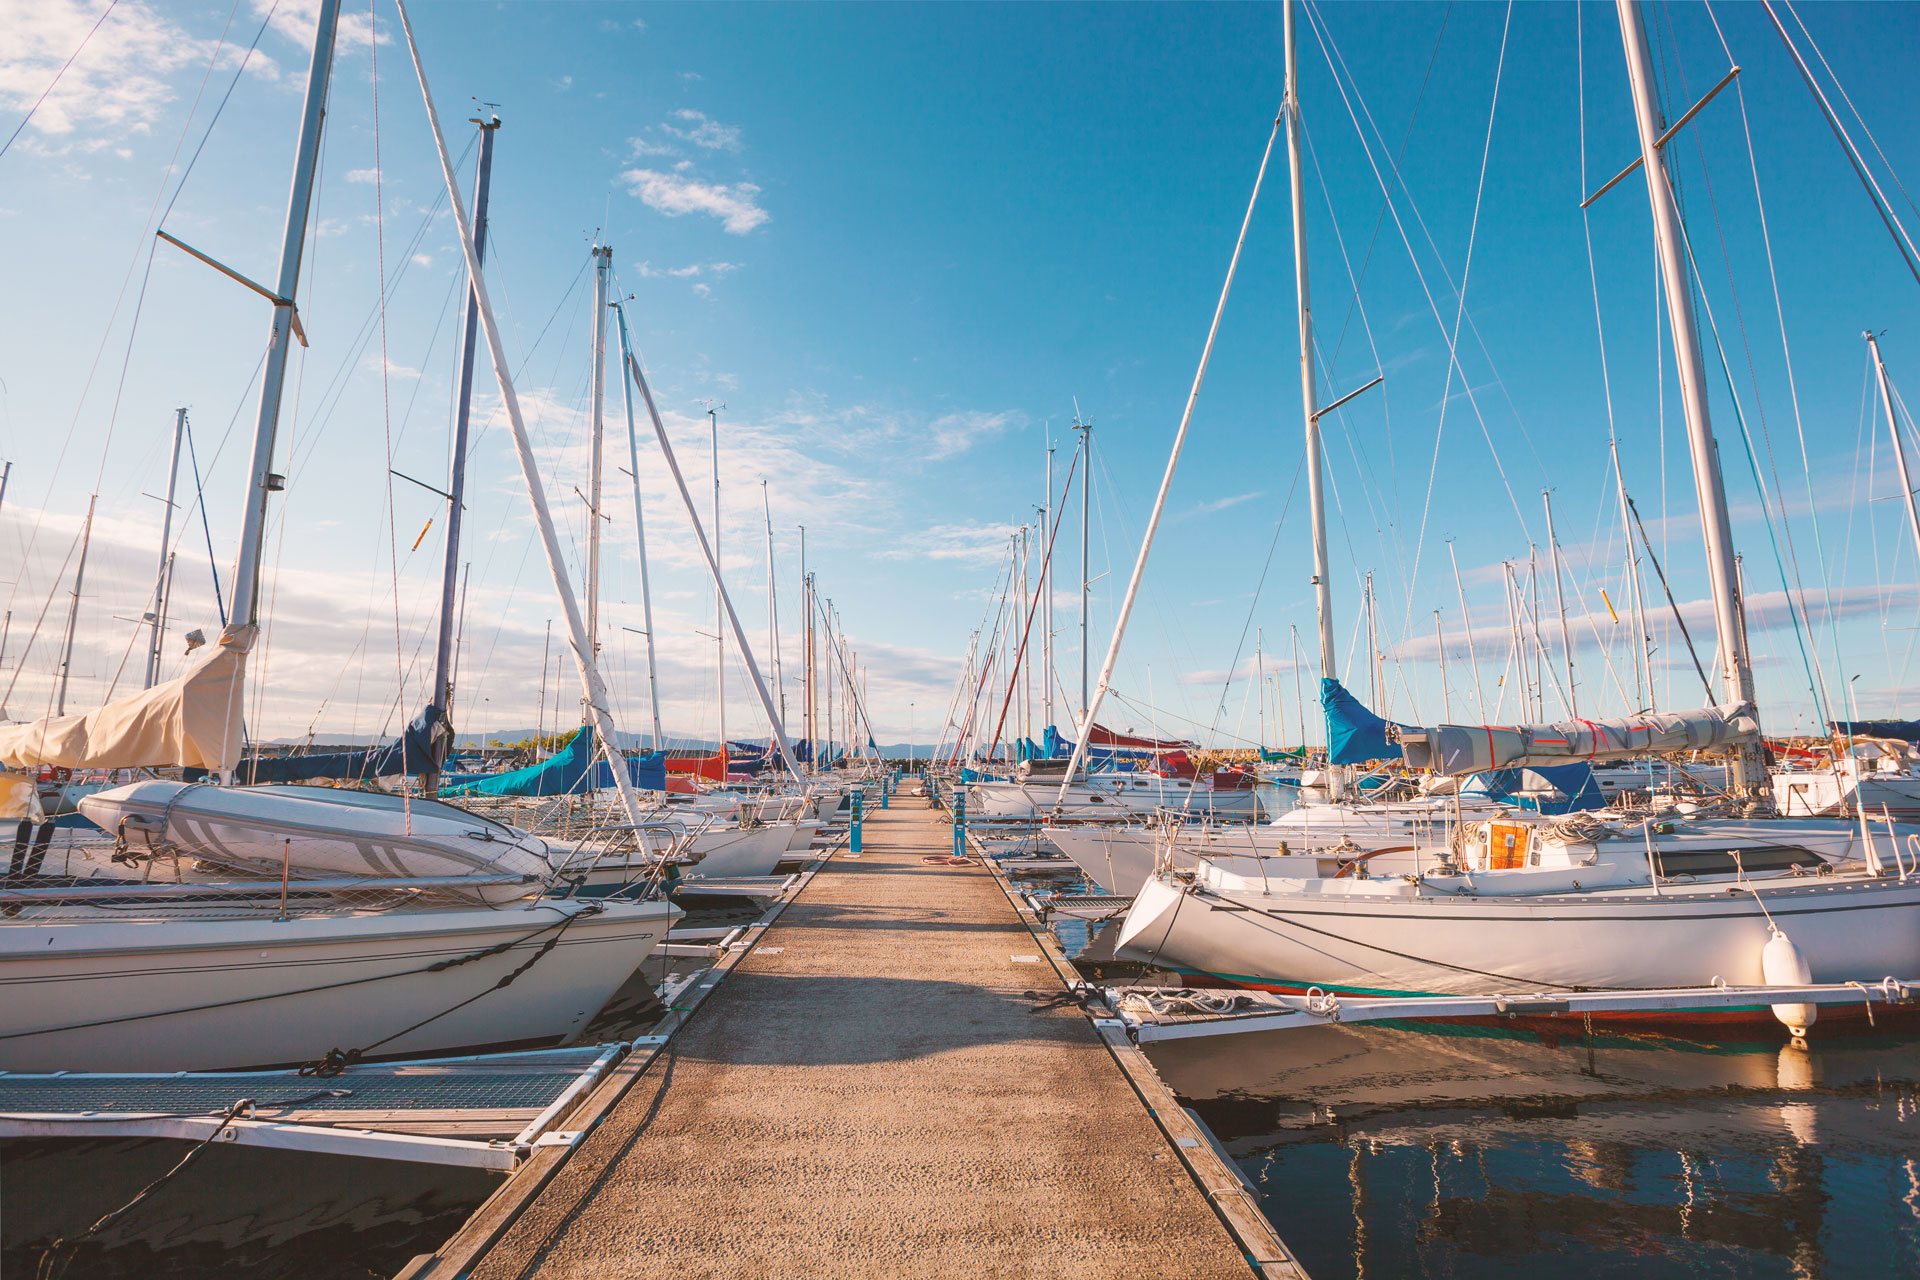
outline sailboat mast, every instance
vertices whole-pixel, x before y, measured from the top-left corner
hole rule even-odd
[[[316,171],[341,0],[318,0],[313,53],[307,78],[297,156],[288,203],[276,288],[280,302],[275,302],[262,379],[242,525],[228,617],[234,625],[258,623],[259,582],[269,494],[285,488],[285,477],[272,471],[278,420],[290,351],[293,314]]]
[[[66,631],[59,669],[55,716],[64,715],[77,628],[77,619],[90,543],[91,529],[97,497],[93,495],[90,500],[82,536],[78,563],[72,591]]]
[[[599,651],[599,618],[601,571],[601,520],[604,464],[604,420],[605,322],[608,310],[608,283],[612,252],[610,246],[596,244],[592,249],[595,271],[595,290],[591,334],[591,438],[588,513],[586,616],[588,646],[597,659]]]
[[[1723,670],[1724,696],[1732,703],[1743,705],[1757,719],[1754,678],[1740,620],[1741,607],[1733,560],[1733,545],[1727,501],[1709,414],[1705,371],[1694,313],[1679,211],[1669,180],[1660,143],[1666,124],[1658,103],[1651,55],[1638,0],[1616,0],[1646,177],[1703,530]],[[1741,746],[1733,754],[1730,782],[1735,793],[1753,801],[1763,800],[1768,776],[1757,739]]]
[[[1053,659],[1053,620],[1050,558],[1049,554],[1043,561],[1041,571],[1043,645],[1042,702],[1043,721],[1046,726],[1054,725],[1053,681],[1055,669]],[[1046,505],[1041,510],[1041,539],[1043,546],[1050,548],[1052,544],[1050,533],[1057,516],[1053,509],[1052,481],[1054,448],[1049,429],[1046,453]]]
[[[1462,612],[1463,624],[1467,642],[1469,663],[1473,676],[1477,712],[1484,721],[1487,716],[1478,665],[1475,642],[1470,613],[1468,609],[1457,561],[1457,553],[1452,539],[1448,539],[1447,544],[1456,584],[1456,590]]]
[[[709,403],[707,408],[710,424],[710,443],[713,477],[713,529],[712,546],[715,565],[716,625],[715,633],[717,668],[718,721],[721,755],[729,764],[722,772],[730,772],[730,748],[728,744],[726,721],[726,650],[724,637],[726,626],[724,595],[722,587],[721,516],[721,486],[717,442],[717,407]]]
[[[1076,415],[1075,429],[1082,431],[1082,447],[1086,474],[1082,482],[1081,541],[1080,551],[1081,569],[1080,646],[1081,668],[1079,717],[1084,723],[1089,705],[1089,602],[1090,598],[1089,553],[1092,422],[1081,423]]]
[[[163,518],[152,606],[149,614],[150,640],[143,688],[151,688],[158,680],[163,632],[163,617],[170,565],[169,548],[180,457],[187,410],[182,407],[177,409],[170,457],[169,476],[163,507]]]
[[[431,700],[444,724],[450,720],[456,620],[456,590],[464,509],[464,490],[470,426],[473,377],[479,342],[479,316],[470,282],[464,301],[463,341],[457,404],[449,462],[448,512],[445,537],[440,609]],[[490,110],[476,122],[480,131],[480,147],[474,187],[473,240],[476,260],[484,263],[494,137],[502,121]],[[432,795],[437,791],[440,758],[436,756],[434,770],[421,780],[425,794]],[[451,733],[444,740],[451,745]]]
[[[1556,536],[1549,490],[1543,489],[1542,493],[1546,516],[1546,528],[1549,545],[1551,570],[1553,575],[1557,610],[1563,645],[1563,657],[1567,675],[1568,711],[1573,717],[1578,718],[1579,714],[1574,676],[1574,659],[1562,580],[1561,550]]]
[[[1305,216],[1294,0],[1286,0],[1283,10],[1286,86],[1282,111],[1285,118],[1291,183],[1291,217],[1298,314],[1301,389],[1308,472],[1310,513],[1313,541],[1313,574],[1322,678],[1338,679],[1331,603],[1322,453],[1313,352],[1313,336]]]
[[[767,547],[768,617],[770,668],[778,704],[780,724],[783,731],[786,725],[787,709],[780,651],[777,615],[777,585],[773,535],[767,484],[763,478],[762,485]]]
[[[1628,560],[1630,599],[1630,621],[1634,629],[1634,648],[1636,683],[1636,700],[1642,705],[1637,709],[1651,709],[1654,705],[1650,644],[1646,626],[1640,574],[1628,499],[1618,455],[1617,438],[1610,438],[1609,445],[1616,478],[1616,487]]]
[[[665,750],[657,677],[656,648],[650,591],[650,571],[646,547],[636,428],[633,408],[631,380],[623,377],[621,381],[629,447],[629,471],[632,478],[637,553],[639,566],[647,656],[648,687],[653,732],[650,749],[657,751]],[[616,302],[612,306],[618,325],[623,361],[633,359],[623,308]]]
[[[1899,474],[1903,500],[1916,546],[1916,550],[1920,552],[1920,512],[1916,511],[1915,499],[1888,378],[1875,335],[1868,331],[1865,336],[1873,357],[1879,391],[1888,420],[1891,442]]]

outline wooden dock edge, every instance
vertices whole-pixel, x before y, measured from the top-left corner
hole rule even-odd
[[[849,840],[844,828],[750,926],[746,926],[744,935],[676,997],[669,1013],[647,1035],[635,1038],[632,1050],[556,1125],[553,1131],[436,1252],[414,1257],[393,1280],[452,1280],[469,1274],[558,1173],[577,1143],[603,1121],[667,1048],[672,1037],[689,1023],[726,976],[749,954],[784,911]]]
[[[1243,1175],[1226,1157],[1218,1140],[1173,1094],[1119,1019],[1102,1017],[1082,1007],[1086,1016],[1181,1162],[1235,1242],[1253,1273],[1269,1280],[1308,1280],[1308,1275],[1265,1216]],[[992,858],[981,858],[1065,987],[1071,991],[1085,985],[1054,934]]]

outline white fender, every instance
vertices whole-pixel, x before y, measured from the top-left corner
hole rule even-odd
[[[1812,981],[1810,966],[1801,950],[1776,926],[1761,953],[1762,979],[1769,985],[1810,985]],[[1772,1011],[1796,1039],[1802,1037],[1818,1018],[1818,1007],[1812,1003],[1772,1004]]]

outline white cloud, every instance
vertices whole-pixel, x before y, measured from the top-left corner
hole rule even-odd
[[[368,168],[349,170],[345,176],[348,183],[373,184],[379,182],[381,175],[378,168]]]
[[[216,42],[199,40],[139,0],[125,0],[101,21],[105,5],[89,0],[0,0],[0,112],[23,115],[46,93],[30,123],[31,137],[63,139],[57,150],[97,151],[115,146],[127,132],[146,132],[176,95],[166,76],[214,57]],[[270,57],[256,52],[248,63],[249,73],[277,79],[278,67]],[[218,66],[236,67],[245,50],[228,45],[220,49]]]
[[[556,91],[563,92],[568,90],[572,87],[573,79],[570,75],[564,75],[558,80],[552,83]]]
[[[680,154],[678,149],[670,144],[657,143],[638,136],[627,139],[632,157],[637,159],[652,156],[672,156]]]
[[[982,441],[996,437],[1010,427],[1024,424],[1024,416],[1008,411],[989,413],[978,411],[964,411],[941,416],[928,425],[927,432],[929,441],[925,454],[927,461],[940,460],[963,453]]]
[[[761,189],[752,183],[724,184],[706,183],[687,175],[662,172],[650,169],[628,169],[620,175],[632,194],[650,207],[668,216],[676,217],[689,213],[703,213],[721,219],[725,231],[743,236],[768,221],[771,216],[756,201]]]
[[[1236,495],[1226,496],[1201,502],[1183,513],[1183,517],[1189,517],[1213,514],[1264,496],[1266,491],[1255,491]]]
[[[674,113],[676,118],[686,123],[686,128],[664,123],[660,128],[672,136],[706,149],[739,152],[742,147],[740,139],[741,130],[737,127],[724,125],[696,110],[682,109]]]
[[[253,0],[252,8],[255,15],[264,19],[271,15],[271,27],[309,53],[314,41],[320,0]],[[339,18],[336,39],[336,50],[343,48],[363,48],[372,45],[372,28],[366,14],[346,11]],[[392,34],[382,29],[378,40],[383,45],[391,42]]]
[[[689,277],[698,276],[703,268],[698,264],[693,264],[683,267],[668,269],[665,274],[675,277]]]
[[[991,524],[964,523],[935,525],[912,537],[907,543],[883,552],[883,557],[889,559],[925,559],[954,562],[976,566],[988,566],[1002,561],[1008,553],[1011,537],[1018,533],[1019,526],[1007,523]]]
[[[711,287],[704,283],[697,283],[692,286],[692,290],[696,295],[704,298],[711,297],[712,293]]]
[[[414,264],[424,268],[431,267],[433,263],[433,259],[431,255],[423,253],[415,253],[411,259]]]

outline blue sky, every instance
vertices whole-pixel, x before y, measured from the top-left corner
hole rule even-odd
[[[590,242],[603,235],[690,482],[709,484],[704,401],[719,401],[728,573],[749,628],[765,631],[763,479],[768,481],[786,654],[797,651],[797,531],[864,664],[880,737],[930,740],[996,576],[1009,527],[1032,518],[1049,434],[1064,477],[1075,401],[1095,426],[1095,662],[1176,425],[1283,84],[1276,6],[418,4],[411,9],[455,152],[468,148],[475,99],[500,104],[489,275],[569,550],[582,542]],[[1610,474],[1594,283],[1626,476],[1709,666],[1711,629],[1681,420],[1656,309],[1645,186],[1637,174],[1593,206],[1591,279],[1578,201],[1637,153],[1618,35],[1609,6],[1346,5],[1301,16],[1310,257],[1327,396],[1387,377],[1327,425],[1336,616],[1343,675],[1368,697],[1358,582],[1374,572],[1386,711],[1409,720],[1477,710],[1446,540],[1462,567],[1488,715],[1515,716],[1501,565],[1545,544],[1540,490],[1554,490],[1583,715],[1617,713],[1633,700],[1624,611],[1624,561]],[[7,712],[44,711],[71,570],[56,584],[92,492],[101,494],[69,704],[97,703],[122,667],[153,564],[172,408],[191,406],[219,572],[229,575],[265,312],[258,299],[167,247],[149,251],[158,208],[168,231],[261,280],[273,278],[305,60],[300,2],[141,4],[123,0],[0,162],[0,456],[16,464],[0,524],[10,561],[8,672],[45,609]],[[249,720],[264,737],[378,732],[422,696],[440,550],[434,497],[387,473],[443,476],[461,268],[419,99],[390,5],[378,4],[379,46],[355,5],[336,68],[302,311],[313,346],[297,362],[280,444],[290,478],[267,549],[272,616]],[[1862,436],[1863,327],[1881,328],[1895,381],[1920,386],[1920,295],[1760,8],[1674,5],[1651,10],[1671,116],[1727,70],[1714,18],[1744,72],[1672,149],[1700,269],[1770,489],[1777,474],[1829,694],[1855,673],[1862,711],[1913,711],[1916,570],[1883,434]],[[1262,629],[1288,722],[1296,721],[1288,628],[1313,652],[1286,169],[1271,169],[1120,670],[1112,724],[1207,735],[1246,626]],[[484,731],[573,715],[573,678],[538,678],[552,599],[494,395],[477,412],[460,727]],[[710,736],[717,727],[708,588],[656,457],[641,453],[669,733]],[[1920,137],[1902,98],[1920,34],[1896,6],[1820,5],[1800,12],[1892,169],[1912,179]],[[1711,347],[1715,422],[1737,514],[1768,726],[1808,727],[1814,706],[1730,400]],[[105,4],[19,4],[0,63],[0,123],[9,134]],[[627,724],[645,716],[630,496],[607,498],[606,661]],[[216,624],[199,511],[177,523],[176,630]],[[1700,691],[1677,635],[1656,617],[1661,705],[1695,705]],[[1350,113],[1376,129],[1374,160],[1406,147],[1389,213]],[[1790,392],[1741,108],[1745,101],[1797,397]],[[1071,586],[1062,585],[1057,660],[1068,687],[1079,679]],[[736,662],[728,677],[730,732],[759,728]],[[1214,733],[1258,736],[1243,679]],[[1448,631],[1446,701],[1434,659],[1434,609]],[[1457,370],[1446,354],[1466,275]],[[381,374],[381,259],[390,286]],[[1544,630],[1560,650],[1543,571]],[[1920,218],[1879,168],[1909,226]]]

